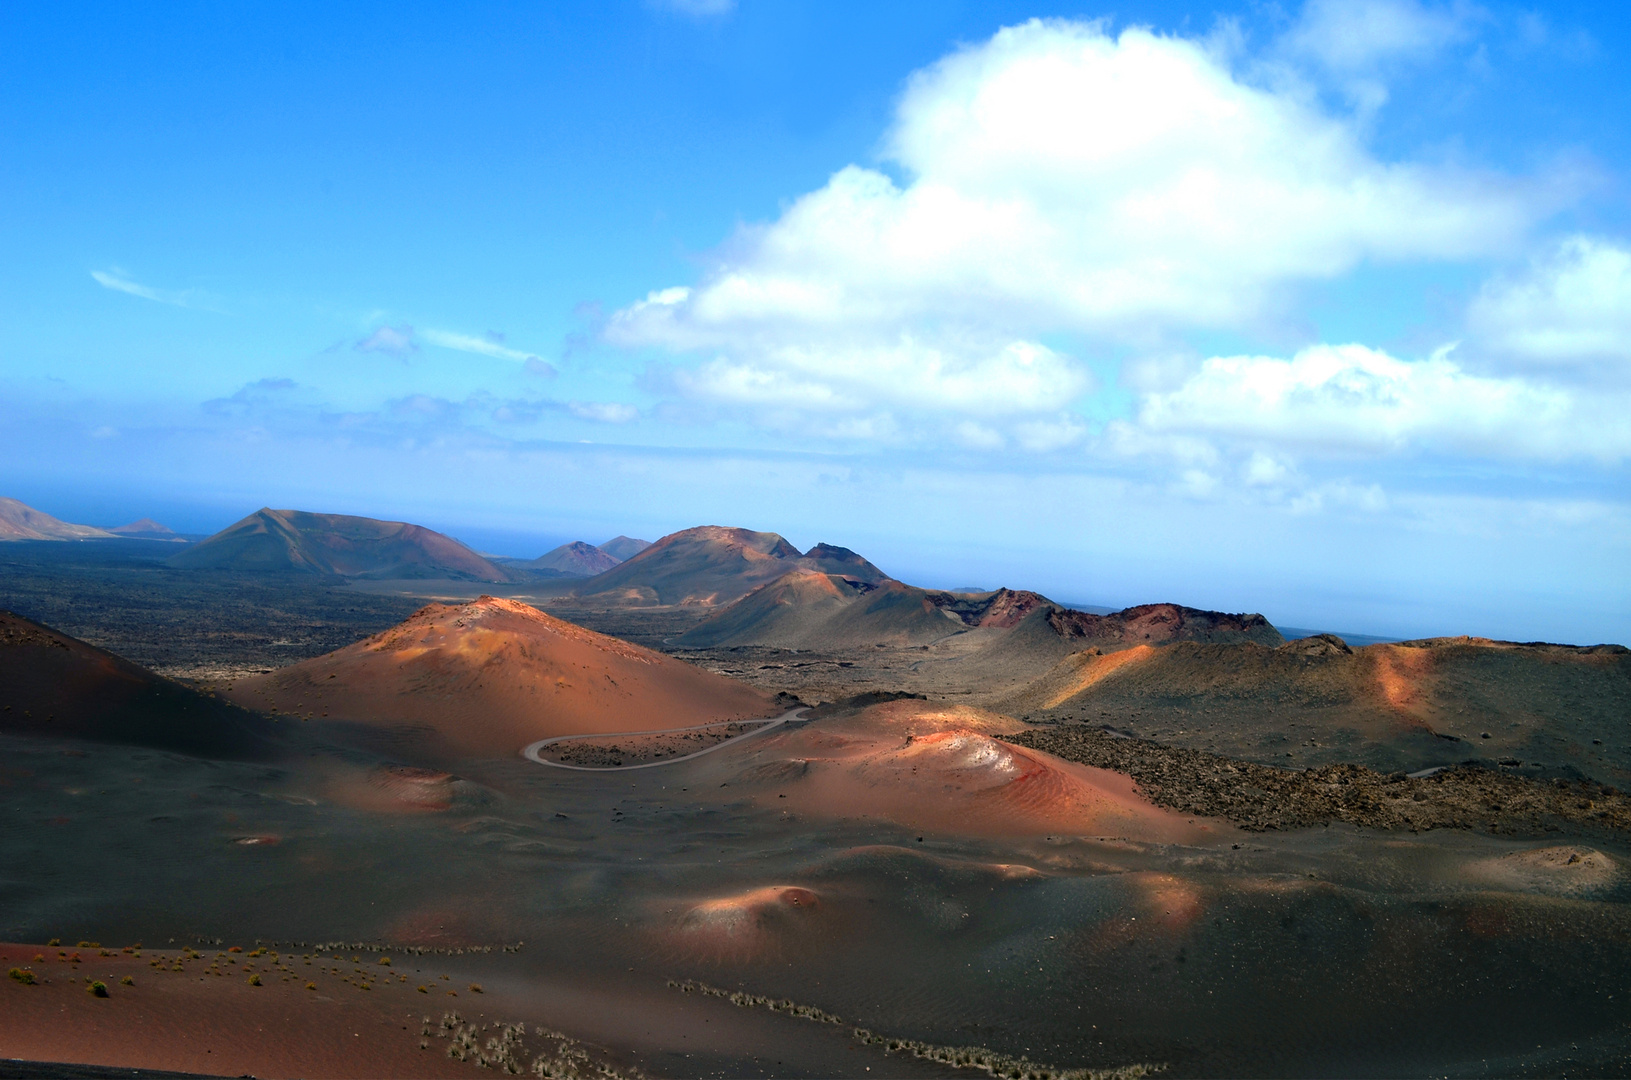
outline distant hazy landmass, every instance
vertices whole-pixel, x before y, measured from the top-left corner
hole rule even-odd
[[[0,540],[67,540],[104,539],[114,537],[112,532],[91,526],[68,523],[37,510],[13,498],[0,497]]]

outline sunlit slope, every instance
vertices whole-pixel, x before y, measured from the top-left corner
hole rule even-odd
[[[35,509],[13,498],[0,497],[0,541],[13,540],[74,540],[111,538],[115,533],[98,528],[65,522]]]

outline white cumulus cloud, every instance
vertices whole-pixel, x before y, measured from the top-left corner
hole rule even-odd
[[[1303,94],[1251,84],[1205,42],[1133,28],[1112,36],[1101,23],[1031,21],[950,55],[910,78],[885,147],[897,173],[853,165],[837,171],[826,185],[793,201],[776,221],[742,229],[695,286],[661,289],[613,314],[604,331],[613,344],[704,354],[706,359],[675,384],[709,400],[860,411],[878,404],[1008,418],[1010,428],[1025,412],[1056,414],[1092,384],[1074,359],[1038,344],[1051,333],[1075,333],[1097,342],[1159,342],[1198,328],[1250,328],[1273,314],[1291,285],[1343,275],[1363,262],[1464,259],[1507,250],[1547,208],[1543,185],[1373,156],[1350,121],[1324,113]]]
[[[1444,349],[1423,360],[1403,360],[1361,345],[1318,345],[1286,359],[1261,356],[1215,357],[1175,391],[1146,396],[1132,425],[1146,437],[1186,436],[1247,445],[1269,445],[1289,452],[1383,454],[1419,451],[1513,459],[1623,461],[1631,452],[1631,426],[1622,422],[1631,401],[1626,395],[1581,394],[1565,387],[1517,377],[1489,377],[1467,372]],[[1275,479],[1275,466],[1253,461],[1246,466],[1249,481]],[[1128,446],[1150,445],[1128,435]]]
[[[1503,276],[1485,284],[1468,309],[1468,326],[1481,342],[1501,354],[1544,365],[1569,365],[1600,361],[1631,361],[1631,247],[1587,235],[1566,238],[1557,249],[1519,275]]]

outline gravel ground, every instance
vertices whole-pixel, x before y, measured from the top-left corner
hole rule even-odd
[[[1026,731],[1002,738],[1014,744],[1038,749],[1069,761],[1128,773],[1154,803],[1184,812],[1225,818],[1249,830],[1292,829],[1339,821],[1380,829],[1418,831],[1435,828],[1475,828],[1491,832],[1529,834],[1569,825],[1631,832],[1631,798],[1612,788],[1585,779],[1529,777],[1478,764],[1455,765],[1424,777],[1380,773],[1362,766],[1342,764],[1291,771],[1230,759],[1209,753],[1111,734],[1097,727],[1071,726]]]

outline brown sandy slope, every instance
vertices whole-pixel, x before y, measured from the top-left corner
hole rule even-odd
[[[745,529],[705,526],[668,535],[612,569],[589,580],[576,590],[579,597],[610,603],[723,606],[732,603],[759,586],[797,568],[844,575],[867,583],[887,580],[886,574],[853,551],[820,543],[804,554],[777,534],[756,532]]]
[[[439,744],[436,751],[465,756],[509,756],[537,739],[569,734],[647,730],[774,715],[774,699],[750,687],[640,647],[577,627],[519,602],[485,596],[465,605],[429,605],[396,627],[335,652],[235,684],[228,696],[251,707],[428,735]]]
[[[852,716],[815,723],[749,743],[720,768],[734,770],[730,784],[756,793],[767,805],[822,818],[877,817],[935,834],[1000,836],[1093,834],[1156,842],[1202,843],[1221,835],[1215,823],[1198,822],[1150,803],[1124,774],[1079,765],[1000,741],[994,736],[1013,727],[1012,719],[966,706],[943,707],[913,699],[871,706]]]
[[[515,577],[452,538],[417,525],[343,515],[263,508],[169,560],[171,565],[187,569],[220,569],[336,575],[372,579],[449,579],[504,582]]]
[[[9,734],[120,743],[160,748],[202,757],[262,758],[276,755],[266,721],[236,706],[165,679],[116,656],[7,611],[0,611],[0,730]]]
[[[1243,758],[1297,765],[1355,762],[1380,769],[1408,771],[1475,758],[1567,767],[1618,785],[1631,780],[1631,652],[1620,646],[1579,647],[1455,638],[1349,648],[1338,638],[1324,635],[1269,648],[1253,643],[1221,644],[1181,642],[1162,648],[1078,652],[1020,691],[994,703],[1007,713],[1128,726],[1166,741]]]
[[[525,566],[560,571],[574,576],[589,577],[602,573],[618,565],[622,560],[599,548],[580,541],[575,541],[556,548],[534,560],[524,564]]]
[[[89,526],[67,523],[32,508],[15,499],[0,496],[0,540],[74,540],[98,538],[103,539],[110,538],[113,534],[105,530]]]

